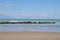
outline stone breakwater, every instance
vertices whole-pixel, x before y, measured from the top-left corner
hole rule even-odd
[[[30,21],[26,22],[0,22],[0,24],[56,24],[56,22],[33,22]]]

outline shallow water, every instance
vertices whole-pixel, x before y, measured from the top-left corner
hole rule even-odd
[[[38,32],[60,32],[60,24],[0,24],[0,32],[17,32],[26,31],[31,32],[29,31]]]

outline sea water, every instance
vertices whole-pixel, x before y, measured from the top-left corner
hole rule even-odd
[[[60,32],[60,24],[0,24],[0,32]]]
[[[6,21],[37,21],[40,22],[38,21],[43,22],[60,22],[60,19],[0,19],[0,22],[3,21],[1,22]]]
[[[0,32],[17,32],[26,31],[31,32],[29,31],[36,32],[60,32],[60,24],[0,24]],[[60,22],[60,19],[0,19],[0,22],[5,21],[36,21],[40,22],[38,21],[43,22],[50,22],[48,21],[52,22],[54,21],[55,22]]]

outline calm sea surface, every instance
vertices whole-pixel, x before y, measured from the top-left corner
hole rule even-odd
[[[60,22],[60,19],[0,19],[0,21],[35,21],[46,22],[50,22],[48,21],[53,22]]]
[[[37,32],[43,31],[41,32],[60,32],[60,24],[0,24],[0,32],[17,32],[26,31],[30,31],[28,32],[32,31]],[[42,22],[40,21],[45,22],[50,22],[48,21],[52,22],[52,21],[56,22],[60,22],[60,19],[0,19],[0,23],[2,21],[38,21]]]
[[[26,31],[31,32],[29,31],[38,32],[60,32],[60,24],[0,24],[0,32],[17,32]]]

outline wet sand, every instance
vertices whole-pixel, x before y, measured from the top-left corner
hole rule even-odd
[[[60,40],[60,33],[50,32],[0,32],[0,40]]]

